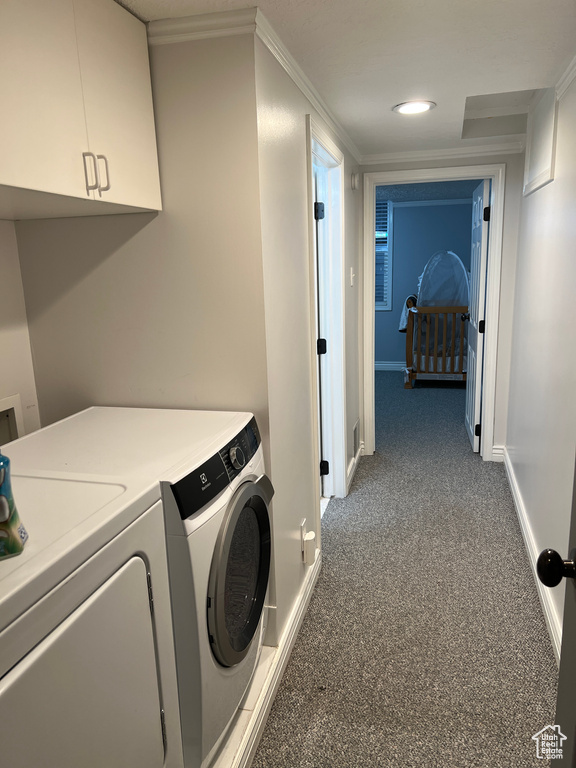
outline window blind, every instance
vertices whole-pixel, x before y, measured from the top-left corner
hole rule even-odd
[[[392,286],[391,271],[391,255],[389,250],[389,214],[391,206],[388,201],[377,200],[375,204],[375,299],[376,309],[385,310],[392,310],[391,290]]]

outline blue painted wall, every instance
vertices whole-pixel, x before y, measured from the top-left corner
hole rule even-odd
[[[416,292],[417,280],[429,258],[438,250],[451,250],[460,257],[468,270],[470,266],[472,204],[471,200],[452,204],[395,205],[393,211],[393,258],[392,273],[393,283],[391,311],[377,311],[375,321],[375,362],[396,362],[405,360],[405,334],[399,332],[398,328],[402,305],[409,294]]]

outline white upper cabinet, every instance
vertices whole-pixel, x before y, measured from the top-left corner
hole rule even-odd
[[[144,24],[111,0],[74,0],[78,49],[88,136],[89,151],[96,157],[100,187],[95,194],[103,200],[148,208],[160,209],[161,205],[159,178],[146,31]]]
[[[146,32],[145,25],[112,0],[0,0],[0,102],[3,108],[0,129],[0,218],[30,218],[48,216],[89,215],[134,209],[161,209],[161,202]]]
[[[83,105],[82,88],[75,32],[73,4],[70,0],[1,0],[0,10],[0,184],[66,195],[86,196],[82,157],[88,142]]]

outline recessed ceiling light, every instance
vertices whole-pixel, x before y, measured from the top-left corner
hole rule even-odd
[[[433,109],[436,105],[436,103],[431,101],[410,101],[408,102],[400,103],[393,107],[393,111],[403,114],[416,114],[425,112]]]

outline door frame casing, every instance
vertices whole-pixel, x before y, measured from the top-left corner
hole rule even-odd
[[[473,179],[491,179],[490,205],[491,209],[487,267],[483,378],[483,392],[482,396],[480,454],[485,461],[495,460],[494,443],[494,429],[498,333],[504,213],[505,164],[491,164],[456,167],[428,168],[414,170],[370,172],[364,174],[364,303],[363,333],[364,387],[363,436],[365,454],[373,454],[375,449],[375,412],[374,389],[375,339],[375,299],[374,210],[376,186],[425,182],[455,181]]]
[[[328,310],[323,314],[327,327],[327,353],[323,363],[325,373],[322,397],[325,405],[322,432],[326,455],[330,463],[330,495],[345,497],[347,493],[346,441],[345,312],[344,251],[344,156],[326,132],[311,116],[307,115],[307,131],[309,164],[308,173],[311,196],[309,208],[310,236],[310,250],[314,274],[314,289],[316,285],[317,273],[316,259],[313,181],[313,166],[315,158],[330,174],[338,174],[336,200],[327,212],[331,253],[328,284],[318,287],[325,297]],[[314,145],[319,145],[321,152],[315,151]],[[316,346],[316,336],[313,341],[314,351]]]

